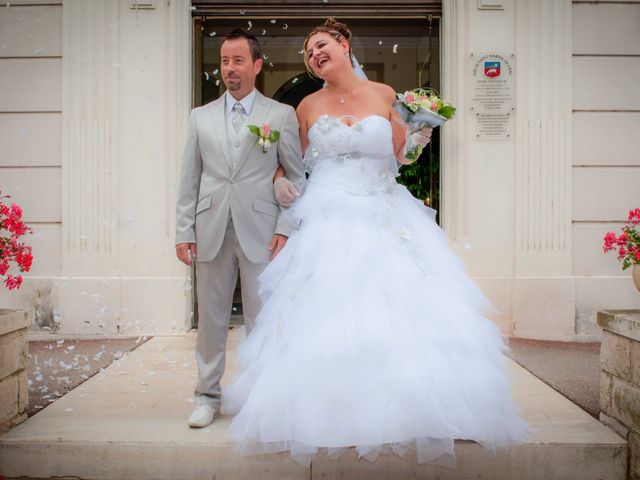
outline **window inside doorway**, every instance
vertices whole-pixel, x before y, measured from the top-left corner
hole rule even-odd
[[[320,18],[250,18],[246,16],[235,18],[202,16],[194,19],[195,44],[194,59],[194,102],[196,106],[205,104],[215,99],[226,90],[220,75],[220,45],[226,34],[236,28],[243,28],[257,37],[261,43],[264,56],[264,67],[257,79],[257,88],[266,96],[291,105],[295,108],[304,97],[322,87],[322,82],[308,75],[303,62],[302,45],[307,32],[324,20]],[[440,90],[440,17],[430,16],[426,18],[353,18],[343,19],[353,31],[352,50],[369,79],[390,84],[398,93],[422,85]],[[410,166],[402,167],[399,182],[405,184],[414,196],[438,211],[440,202],[439,129],[435,129],[431,142],[419,161]]]

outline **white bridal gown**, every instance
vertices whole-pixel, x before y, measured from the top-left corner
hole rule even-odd
[[[243,453],[289,451],[295,460],[308,465],[319,448],[327,447],[329,455],[339,455],[346,447],[355,446],[359,454],[370,460],[389,448],[400,455],[414,447],[419,461],[454,465],[454,439],[471,439],[491,450],[521,441],[529,431],[513,402],[503,353],[509,350],[498,328],[483,316],[493,307],[467,275],[463,264],[449,248],[445,234],[434,221],[434,214],[397,183],[391,125],[385,117],[370,115],[349,126],[340,118],[324,115],[309,130],[310,147],[304,159],[312,171],[305,192],[288,212],[301,225],[260,278],[264,306],[251,334],[239,348],[241,371],[224,393],[225,411],[236,414],[229,431]]]

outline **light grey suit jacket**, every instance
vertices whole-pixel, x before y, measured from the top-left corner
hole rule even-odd
[[[279,162],[284,168],[287,176],[296,186],[299,192],[303,190],[305,180],[299,136],[299,125],[293,108],[270,99],[257,92],[253,107],[245,125],[258,125],[269,124],[273,130],[280,130],[280,139],[264,153],[255,136],[244,126],[239,133],[239,152],[235,166],[231,149],[235,148],[226,131],[227,126],[224,95],[209,104],[193,109],[191,113],[183,160],[176,210],[176,243],[197,243],[197,261],[210,261],[217,255],[223,240],[230,211],[238,241],[247,258],[253,263],[267,263],[270,253],[267,247],[274,233],[289,235],[293,227],[280,217],[281,209],[275,200],[272,179]]]

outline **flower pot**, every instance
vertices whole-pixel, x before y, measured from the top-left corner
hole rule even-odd
[[[632,277],[636,288],[640,293],[640,264],[634,264],[632,267]]]

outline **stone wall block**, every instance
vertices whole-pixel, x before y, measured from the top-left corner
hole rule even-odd
[[[6,431],[13,426],[13,420],[19,413],[18,403],[19,393],[18,375],[13,375],[1,380],[0,381],[0,433]]]
[[[612,391],[613,379],[611,375],[607,372],[601,371],[600,384],[600,390],[599,401],[600,409],[605,413],[610,416],[612,409]]]
[[[29,400],[28,389],[28,378],[26,368],[17,374],[18,388],[18,414],[26,414],[28,407]]]
[[[630,381],[631,379],[631,340],[627,338],[612,333],[604,330],[602,341],[600,359],[602,369],[614,375]]]
[[[599,417],[599,421],[613,430],[619,435],[624,438],[627,438],[629,434],[629,429],[622,423],[618,420],[610,416],[605,414],[604,412],[600,412]]]
[[[628,480],[640,480],[640,434],[635,432],[631,432],[628,439],[629,445],[629,463]]]
[[[631,361],[631,383],[636,386],[640,386],[640,342],[632,342]]]
[[[612,413],[614,417],[624,423],[630,429],[640,433],[640,388],[635,387],[624,381],[614,377],[613,382]]]
[[[26,364],[26,349],[24,343],[26,337],[26,333],[19,330],[0,336],[0,380],[11,375],[17,371],[25,368]]]

